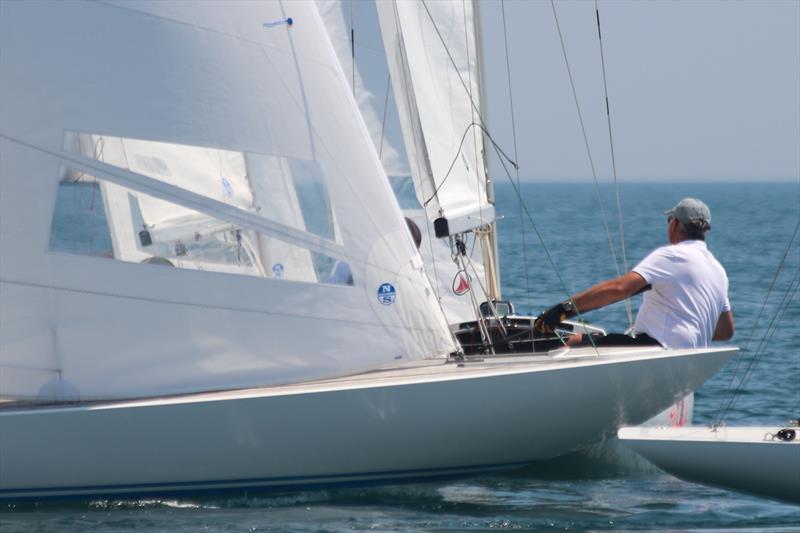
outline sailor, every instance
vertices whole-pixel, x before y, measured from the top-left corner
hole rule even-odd
[[[604,281],[552,307],[537,317],[534,326],[538,333],[552,333],[560,322],[575,316],[628,298],[640,292],[644,292],[644,299],[638,313],[630,335],[610,334],[574,335],[567,341],[569,345],[660,345],[671,348],[688,348],[707,347],[712,340],[729,340],[734,335],[734,322],[728,295],[728,279],[724,269],[707,248],[705,237],[711,226],[711,214],[706,204],[695,198],[685,198],[667,212],[668,234],[669,245],[657,248],[628,273],[617,278]]]

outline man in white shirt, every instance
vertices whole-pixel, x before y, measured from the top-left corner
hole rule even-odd
[[[642,291],[646,291],[634,325],[632,336],[613,334],[606,336],[592,335],[591,339],[578,335],[571,337],[567,344],[603,345],[658,344],[671,348],[695,348],[708,346],[712,340],[729,340],[734,334],[734,323],[728,295],[728,280],[724,269],[707,248],[704,235],[710,230],[711,216],[709,208],[702,201],[686,197],[667,213],[669,245],[657,248],[627,274],[598,284],[545,311],[536,319],[534,327],[540,333],[552,332],[559,323],[566,319],[625,299]]]

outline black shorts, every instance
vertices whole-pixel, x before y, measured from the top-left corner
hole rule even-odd
[[[635,338],[625,334],[613,333],[605,335],[598,333],[592,333],[590,334],[584,334],[581,343],[577,346],[594,346],[598,347],[605,346],[661,346],[659,342],[646,334],[642,333],[638,334]]]

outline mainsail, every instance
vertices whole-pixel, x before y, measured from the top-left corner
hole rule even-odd
[[[371,143],[315,6],[311,3],[229,3],[224,10],[214,3],[115,3],[3,2],[0,92],[0,222],[0,397],[56,400],[153,396],[293,382],[341,374],[403,360],[441,356],[455,349],[453,341],[392,193]],[[111,250],[101,253],[80,248],[87,220],[109,239]],[[68,204],[67,199],[81,194],[84,186],[90,201]]]

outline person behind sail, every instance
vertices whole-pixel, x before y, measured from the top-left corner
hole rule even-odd
[[[640,292],[646,291],[630,335],[612,334],[605,336],[593,333],[591,339],[579,334],[571,337],[567,345],[607,345],[658,344],[671,348],[692,348],[709,346],[711,340],[729,340],[734,335],[734,320],[728,296],[728,280],[725,270],[707,248],[704,237],[711,227],[711,214],[706,204],[695,198],[685,198],[667,212],[669,244],[653,251],[628,273],[614,279],[603,281],[540,314],[533,325],[538,333],[552,333],[559,323],[571,317],[623,300]]]
[[[411,237],[418,251],[421,245],[422,239],[422,235],[421,231],[418,226],[413,220],[408,217],[404,217],[407,226]]]

